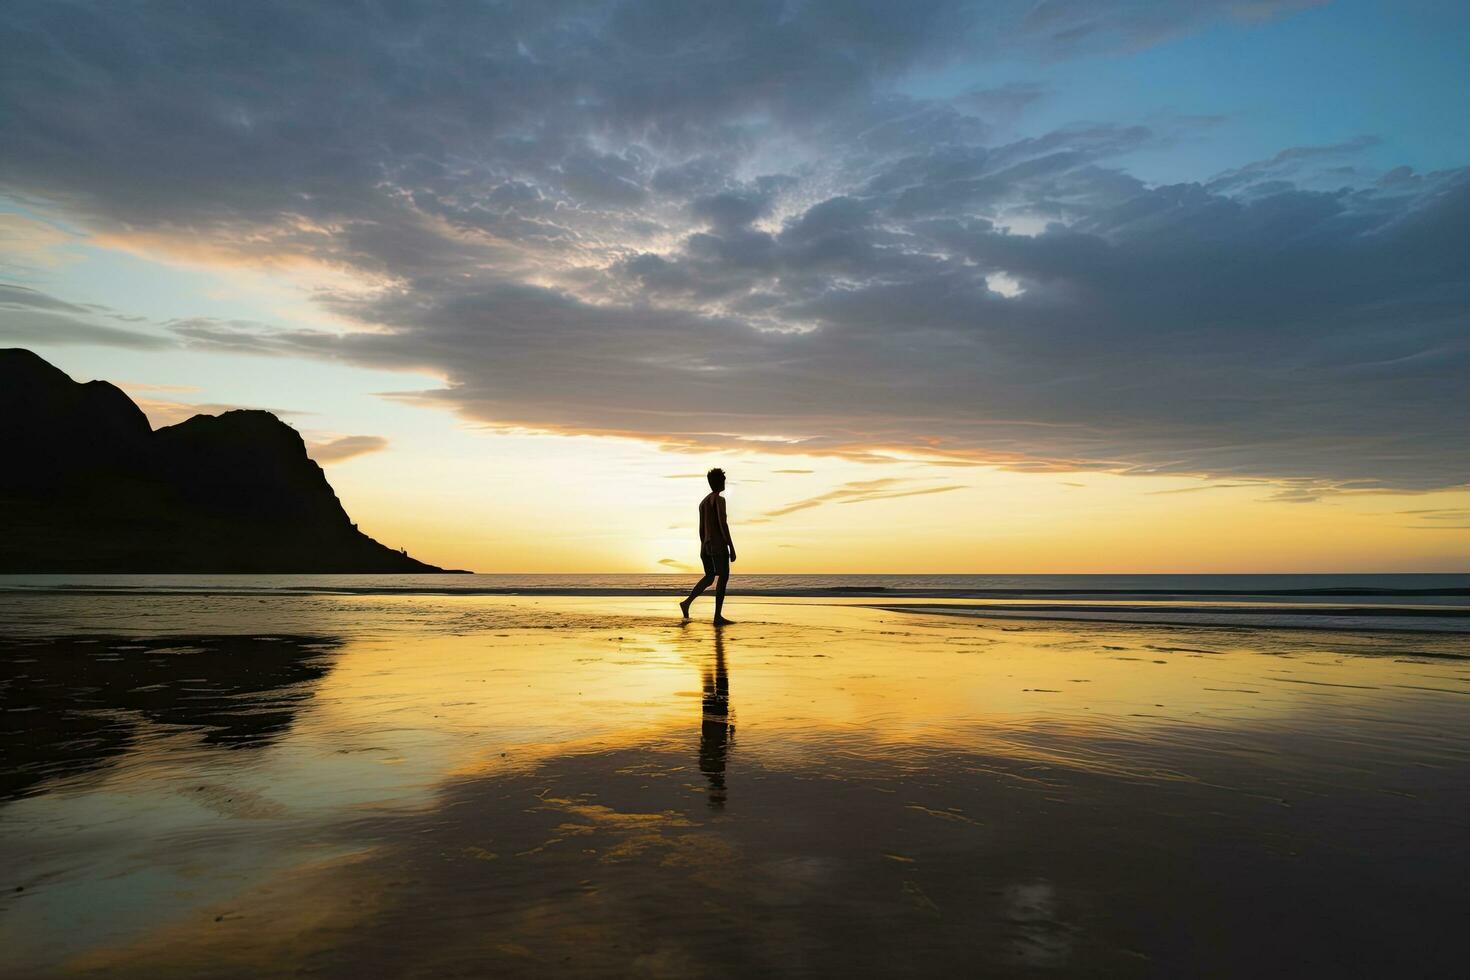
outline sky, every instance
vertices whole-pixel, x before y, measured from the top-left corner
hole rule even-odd
[[[352,516],[367,533],[433,563],[482,571],[687,571],[698,565],[695,510],[709,466],[725,467],[738,572],[1019,572],[1470,571],[1470,126],[1465,125],[1470,7],[1460,3],[1287,0],[861,0],[223,4],[15,0],[0,18],[0,345],[30,347],[79,380],[103,377],[123,387],[159,426],[236,407],[268,408],[299,429]]]

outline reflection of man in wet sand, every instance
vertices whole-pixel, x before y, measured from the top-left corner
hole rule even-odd
[[[725,487],[725,474],[721,468],[713,468],[706,474],[711,491],[701,502],[698,509],[701,546],[701,559],[705,573],[688,597],[679,604],[684,618],[688,620],[690,604],[713,583],[718,579],[713,622],[719,626],[729,622],[721,614],[730,572],[730,564],[737,559],[726,518],[725,501],[721,494]]]
[[[721,632],[716,632],[714,668],[712,674],[707,668],[702,671],[703,698],[699,750],[699,769],[709,782],[708,806],[720,810],[726,802],[726,764],[730,741],[734,733],[729,714],[729,683]]]

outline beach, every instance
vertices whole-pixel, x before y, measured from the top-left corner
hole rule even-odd
[[[732,627],[679,621],[672,597],[646,594],[436,594],[393,589],[0,593],[5,703],[0,818],[0,973],[7,977],[466,976],[1020,975],[1073,976],[1445,975],[1458,969],[1470,804],[1470,636],[1453,628],[1335,629],[1027,618],[1024,607],[978,613],[974,601],[822,595],[731,598]]]

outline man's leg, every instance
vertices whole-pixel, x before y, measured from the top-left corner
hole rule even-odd
[[[724,621],[722,613],[722,609],[729,577],[728,570],[718,576],[718,582],[715,603],[714,621],[718,623]]]
[[[695,586],[689,596],[679,604],[685,618],[689,618],[689,608],[693,601],[707,589],[714,580],[715,576],[711,573],[706,573]]]

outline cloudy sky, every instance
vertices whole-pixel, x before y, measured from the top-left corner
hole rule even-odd
[[[727,467],[743,567],[753,571],[1470,570],[1470,130],[1464,119],[1470,9],[1459,3],[1286,0],[793,0],[546,3],[16,2],[5,5],[0,57],[0,345],[32,347],[77,378],[105,377],[125,387],[159,425],[236,406],[271,408],[302,431],[353,515],[371,534],[429,560],[487,570],[679,570],[695,559],[691,517],[708,465]]]

